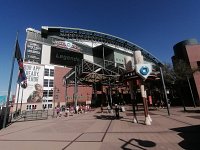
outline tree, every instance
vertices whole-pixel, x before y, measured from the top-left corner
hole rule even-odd
[[[190,65],[183,60],[179,59],[177,59],[174,61],[174,65],[167,63],[165,63],[162,69],[163,69],[163,75],[167,86],[170,87],[175,88],[180,97],[181,98],[184,109],[184,111],[186,111],[184,98],[182,95],[182,89],[186,83],[187,81],[190,88],[190,90],[192,97],[194,105],[195,107],[195,104],[193,94],[190,85],[189,78],[191,78],[192,77],[194,72],[199,71],[199,69],[197,68],[191,68]]]
[[[174,84],[174,83],[176,80],[176,75],[173,68],[172,64],[168,63],[164,63],[164,64],[162,68],[163,72],[163,76],[165,80],[165,83],[168,85]]]

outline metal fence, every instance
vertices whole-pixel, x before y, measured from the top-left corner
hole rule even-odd
[[[24,121],[27,121],[40,120],[48,119],[48,110],[32,110],[30,111],[22,111],[21,115],[22,117],[23,119],[24,117]]]

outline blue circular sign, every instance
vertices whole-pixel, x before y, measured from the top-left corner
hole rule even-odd
[[[149,68],[146,66],[142,66],[139,71],[140,71],[140,74],[143,75],[147,75],[149,72]]]

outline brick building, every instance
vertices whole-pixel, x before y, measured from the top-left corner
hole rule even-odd
[[[174,55],[172,58],[173,63],[177,62],[175,61],[178,60],[185,60],[183,61],[190,65],[191,68],[200,68],[200,45],[196,39],[190,39],[188,40],[182,41],[173,46],[174,51]],[[194,99],[196,104],[199,105],[200,103],[200,73],[199,71],[195,71],[197,72],[194,72],[193,76],[194,77],[189,80],[191,84],[191,88],[193,93]],[[191,101],[189,102],[191,105],[192,100],[192,97],[190,91],[189,93],[189,88],[188,90],[184,90],[183,95],[184,93],[186,97],[184,98],[188,101]]]

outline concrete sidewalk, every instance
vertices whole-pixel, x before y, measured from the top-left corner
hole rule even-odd
[[[151,117],[153,121],[151,126],[144,125],[144,117],[142,111],[137,111],[139,124],[134,124],[132,121],[133,116],[132,115],[131,106],[126,106],[126,112],[120,113],[121,118],[118,120],[115,119],[114,114],[100,113],[100,108],[94,111],[83,114],[77,114],[68,117],[54,118],[46,120],[33,121],[21,122],[17,122],[2,130],[0,130],[0,150],[65,150],[116,150],[120,149],[129,150],[142,150],[146,149],[161,150],[165,150],[200,149],[199,143],[200,141],[200,112],[199,108],[187,108],[189,112],[182,112],[183,108],[170,108],[170,116],[168,116],[166,109],[154,110],[150,111]]]

